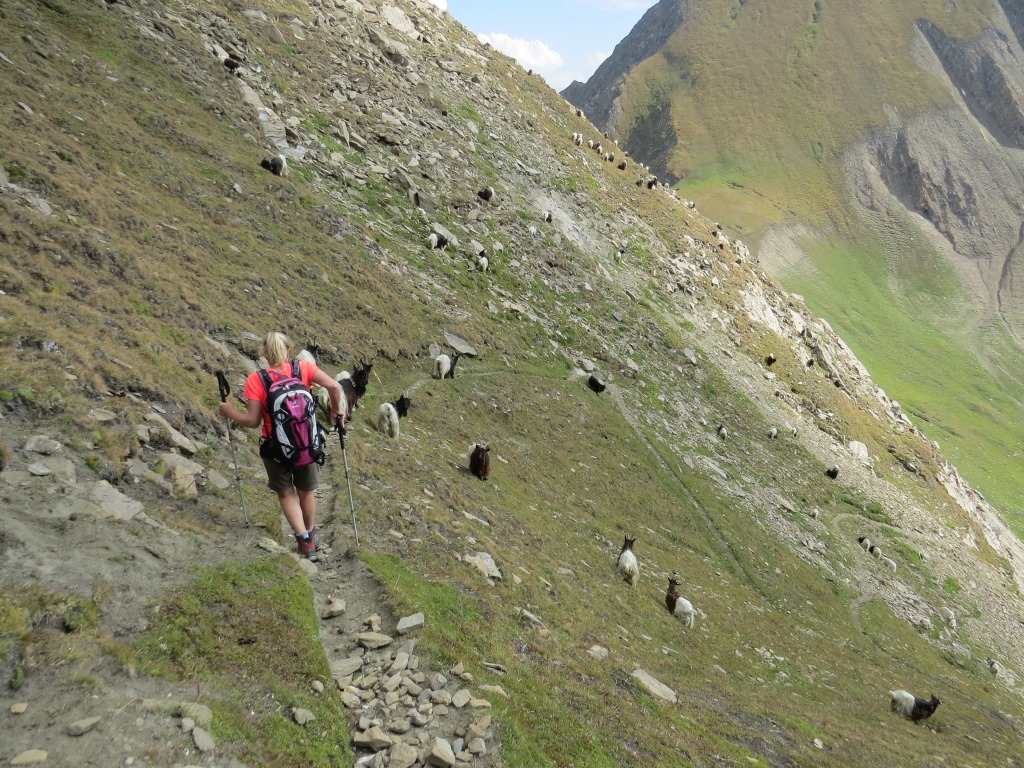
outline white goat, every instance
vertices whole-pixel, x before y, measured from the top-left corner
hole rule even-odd
[[[639,571],[638,562],[632,550],[636,540],[635,538],[624,537],[624,542],[617,561],[617,571],[620,576],[632,586],[636,587],[639,577]]]

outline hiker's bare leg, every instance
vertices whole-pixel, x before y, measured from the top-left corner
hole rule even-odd
[[[304,514],[302,505],[300,503],[300,498],[293,489],[278,492],[278,497],[282,511],[294,534],[301,534],[308,530],[304,525]],[[305,493],[300,491],[300,494]]]
[[[301,514],[304,530],[310,530],[315,526],[316,503],[315,490],[297,490],[299,504],[301,508]]]

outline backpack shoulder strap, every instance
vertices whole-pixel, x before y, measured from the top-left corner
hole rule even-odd
[[[265,369],[260,369],[259,373],[265,388],[266,398],[264,404],[264,410],[269,412],[270,406],[270,390],[273,382],[269,372]]]

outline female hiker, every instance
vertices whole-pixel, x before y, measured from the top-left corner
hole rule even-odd
[[[265,338],[261,352],[267,363],[267,369],[253,372],[245,381],[244,395],[249,405],[246,412],[240,412],[224,401],[219,406],[220,414],[244,427],[253,428],[262,425],[260,452],[268,475],[268,487],[277,493],[282,511],[295,536],[299,555],[315,561],[320,537],[315,525],[316,505],[315,491],[318,486],[318,469],[322,459],[322,433],[317,432],[315,409],[312,413],[311,435],[321,437],[319,452],[310,452],[310,444],[281,447],[280,431],[273,428],[268,398],[275,404],[288,400],[288,394],[298,394],[291,400],[301,406],[311,384],[317,384],[329,392],[331,424],[337,423],[339,418],[344,428],[344,410],[341,406],[342,390],[341,385],[311,362],[291,360],[291,341],[280,332],[269,332]],[[303,434],[305,412],[300,410],[295,413],[298,428],[296,434]],[[283,407],[281,412],[286,420],[292,418]],[[300,388],[293,378],[300,380],[306,389]],[[279,414],[275,412],[275,421],[280,424]]]

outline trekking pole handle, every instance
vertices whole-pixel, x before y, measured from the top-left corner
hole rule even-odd
[[[338,431],[343,446],[344,443],[344,437],[347,431],[345,426],[340,415],[336,416],[335,426]]]
[[[225,402],[230,393],[230,386],[223,371],[219,370],[216,373],[221,401],[222,403]]]

